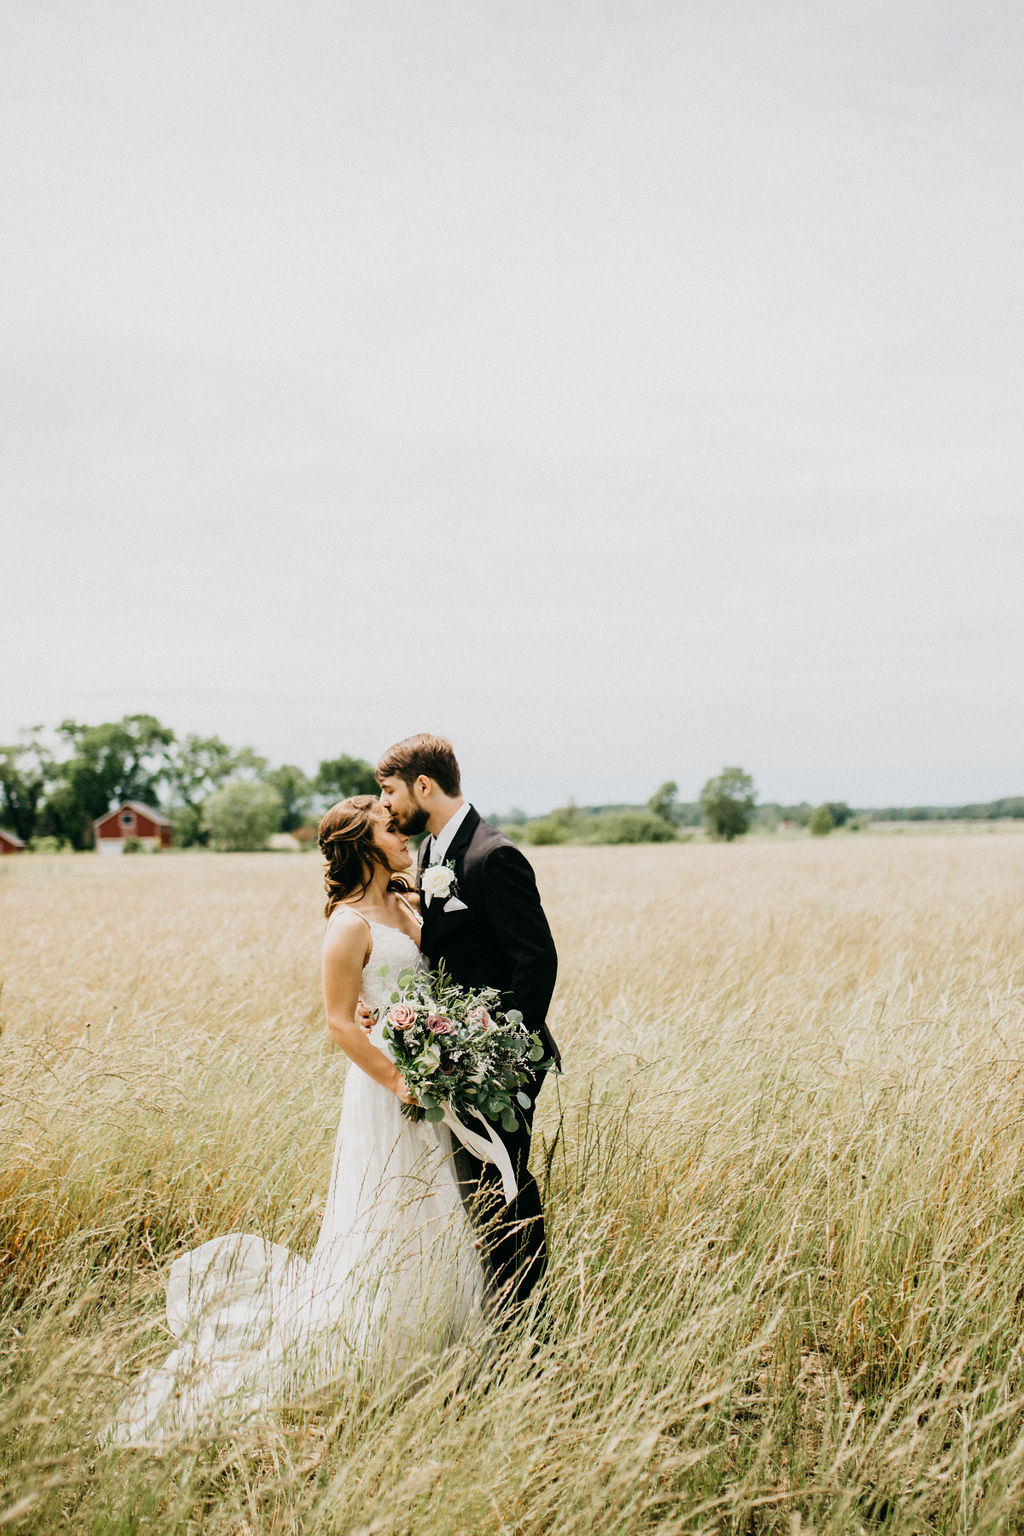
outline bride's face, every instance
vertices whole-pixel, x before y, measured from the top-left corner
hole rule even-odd
[[[398,827],[388,810],[382,807],[375,818],[373,830],[373,842],[384,854],[390,869],[393,873],[403,873],[408,870],[410,863],[407,837]]]

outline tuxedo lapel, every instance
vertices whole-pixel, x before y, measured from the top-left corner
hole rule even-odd
[[[427,852],[433,842],[429,832],[421,843],[417,852],[417,879],[416,883],[420,898],[420,913],[422,924],[421,944],[426,932],[432,903],[428,906],[422,891],[422,877],[424,870],[428,867]]]
[[[455,865],[457,878],[459,867],[476,829],[480,823],[481,817],[475,809],[471,808],[459,828],[449,848],[444,862]]]
[[[481,819],[479,813],[471,808],[459,828],[448,849],[442,862],[454,867],[458,883],[463,859]],[[424,950],[432,956],[432,937],[443,924],[443,910],[446,902],[440,898],[433,898],[427,903],[421,891],[421,913],[423,920],[423,932],[421,939]],[[421,847],[419,859],[419,876],[430,865],[425,852],[431,845],[431,839],[425,839]]]

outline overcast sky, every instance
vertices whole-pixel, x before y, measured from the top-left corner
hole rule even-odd
[[[752,771],[762,798],[867,804],[962,801],[1024,791],[1024,187],[1024,8],[1014,0],[645,0],[159,0],[5,0],[0,11],[2,498],[0,741],[31,725],[149,710],[180,732],[207,731],[306,767],[342,751],[368,756],[419,728],[450,734],[482,810],[641,799],[670,776],[688,799],[726,762]]]

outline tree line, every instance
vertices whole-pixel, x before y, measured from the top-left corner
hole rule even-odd
[[[140,713],[92,726],[65,719],[49,737],[42,727],[24,732],[19,743],[0,747],[0,823],[27,843],[83,849],[93,845],[93,822],[122,801],[133,800],[164,810],[172,819],[177,847],[210,846],[231,849],[260,848],[274,832],[294,832],[314,824],[328,804],[352,794],[377,794],[373,768],[366,760],[348,754],[321,761],[312,777],[296,764],[274,765],[251,746],[233,748],[216,735],[188,734],[180,738],[150,714]],[[872,821],[983,820],[1024,817],[1024,796],[956,807],[894,807],[855,811],[845,801],[790,805],[758,802],[752,776],[734,765],[709,778],[696,801],[680,801],[677,783],[666,780],[643,805],[579,807],[573,802],[534,819],[519,811],[493,817],[513,836],[535,844],[664,842],[688,838],[700,827],[714,840],[731,841],[755,827],[770,829],[790,823],[820,837],[842,826],[854,831]]]
[[[217,736],[191,733],[180,738],[150,714],[141,713],[93,726],[65,719],[49,737],[41,726],[23,733],[19,743],[0,747],[0,821],[26,843],[47,839],[53,845],[82,849],[92,846],[94,821],[127,799],[162,809],[172,818],[177,846],[260,847],[273,832],[298,830],[326,804],[352,794],[379,792],[370,763],[348,755],[321,761],[312,778],[294,763],[275,766],[252,747],[233,748]]]

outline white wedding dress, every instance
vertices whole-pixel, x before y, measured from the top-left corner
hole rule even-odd
[[[172,1436],[218,1420],[240,1421],[260,1414],[290,1396],[328,1385],[332,1376],[355,1358],[393,1371],[464,1336],[480,1324],[483,1283],[479,1256],[457,1187],[447,1127],[403,1118],[398,1098],[353,1064],[346,1080],[326,1207],[316,1248],[308,1261],[256,1235],[233,1234],[213,1239],[178,1258],[171,1266],[166,1297],[167,1322],[178,1344],[162,1366],[144,1371],[107,1433],[112,1442],[131,1445],[159,1445]],[[383,1051],[380,1016],[402,971],[423,965],[416,943],[401,930],[371,922],[372,952],[362,974],[363,999],[379,1016],[369,1038]]]

